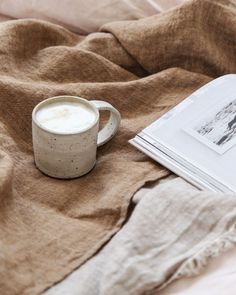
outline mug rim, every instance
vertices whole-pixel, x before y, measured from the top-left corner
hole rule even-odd
[[[36,126],[45,131],[48,133],[65,136],[68,135],[74,135],[86,132],[87,131],[94,127],[97,123],[99,119],[99,112],[97,108],[96,108],[94,104],[86,99],[79,96],[62,95],[60,96],[55,96],[45,99],[37,104],[34,108],[32,112],[32,121]],[[38,121],[37,122],[36,115],[37,111],[44,105],[45,105],[58,101],[66,99],[71,99],[74,101],[78,100],[79,101],[85,104],[91,108],[95,113],[96,114],[96,118],[93,123],[89,126],[81,129],[77,131],[66,132],[54,131],[49,129],[45,127]]]

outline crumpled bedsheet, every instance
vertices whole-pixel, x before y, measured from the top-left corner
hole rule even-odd
[[[160,295],[195,295],[199,294],[208,295],[235,295],[236,269],[235,265],[236,251],[235,243],[236,237],[230,234],[226,236],[222,230],[216,232],[217,223],[222,223],[224,219],[227,220],[227,214],[231,215],[230,211],[220,218],[208,217],[211,221],[207,224],[203,218],[203,212],[214,205],[214,197],[219,198],[218,194],[206,192],[204,194],[180,178],[174,178],[170,176],[153,185],[142,189],[134,195],[133,202],[137,204],[132,216],[116,236],[94,257],[60,283],[48,290],[44,295],[61,295],[65,294],[76,295],[109,295],[133,295],[145,294]],[[182,268],[182,275],[171,277],[174,268],[176,268],[183,257],[187,260],[184,271]],[[182,207],[184,217],[177,214],[173,220],[166,218],[171,213],[168,209],[177,210]],[[199,201],[205,203],[201,208],[201,213],[196,209],[196,205]],[[192,224],[186,227],[187,219],[191,219],[188,214],[193,215]],[[188,232],[194,231],[194,241],[188,237]],[[162,224],[156,224],[156,220],[160,220],[160,214],[163,215]],[[162,285],[165,281],[169,281],[165,289]],[[173,257],[165,259],[168,252]],[[193,201],[185,195],[191,194]],[[212,226],[212,234],[208,233]],[[230,200],[226,198],[226,203]],[[172,241],[168,237],[172,236]]]
[[[118,0],[71,0],[67,1],[49,0],[32,1],[24,0],[0,0],[0,12],[10,18],[35,18],[45,20],[62,25],[67,28],[78,33],[85,34],[97,31],[103,24],[114,21],[127,20],[134,20],[153,15],[173,7],[183,2],[183,0]]]

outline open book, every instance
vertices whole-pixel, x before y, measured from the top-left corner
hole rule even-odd
[[[214,191],[231,192],[236,192],[236,74],[229,74],[216,79],[205,85],[196,91],[183,101],[160,118],[154,122],[133,138],[129,142],[143,152],[175,173],[201,189],[206,189]]]

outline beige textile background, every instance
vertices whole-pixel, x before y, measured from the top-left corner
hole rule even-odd
[[[174,11],[136,21],[128,21],[113,23],[103,26],[100,33],[91,34],[86,37],[73,34],[61,27],[40,21],[30,20],[19,20],[0,24],[0,135],[1,150],[0,167],[0,189],[1,193],[0,242],[2,254],[0,258],[0,290],[2,294],[37,294],[61,279],[95,253],[121,226],[125,219],[130,200],[135,191],[146,182],[160,178],[168,174],[166,170],[130,146],[127,141],[143,128],[202,85],[217,76],[235,71],[235,2],[229,1],[189,1]],[[88,99],[103,99],[113,104],[121,113],[123,119],[118,135],[98,151],[98,160],[95,169],[85,177],[69,181],[61,181],[44,176],[34,167],[31,137],[31,111],[38,102],[50,96],[63,94],[80,95]]]

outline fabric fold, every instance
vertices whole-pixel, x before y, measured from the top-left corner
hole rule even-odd
[[[129,221],[100,253],[72,274],[63,282],[52,288],[44,295],[58,295],[64,292],[68,292],[72,295],[81,294],[93,295],[100,294],[104,295],[109,294],[139,295],[144,294],[162,294],[161,290],[175,280],[192,276],[199,274],[208,263],[212,259],[235,247],[236,243],[236,199],[234,194],[226,194],[207,192],[201,192],[180,178],[176,178],[159,184],[150,190],[146,191],[144,196],[139,201]]]

